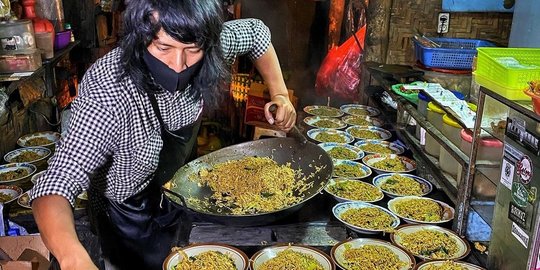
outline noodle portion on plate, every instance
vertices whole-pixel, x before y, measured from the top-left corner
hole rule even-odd
[[[201,186],[207,186],[211,189],[213,193],[209,199],[212,203],[223,209],[229,209],[233,215],[252,214],[276,211],[299,202],[303,199],[303,193],[310,188],[312,184],[307,183],[300,170],[292,170],[290,162],[284,165],[280,165],[270,158],[266,157],[246,157],[238,160],[233,160],[217,164],[211,169],[201,169],[198,174],[190,177],[190,181],[195,181]],[[197,201],[201,204],[208,204],[208,202]],[[192,197],[187,200],[197,200]]]
[[[311,255],[289,249],[279,252],[277,256],[261,264],[256,270],[284,270],[282,269],[291,270],[324,270],[323,266]]]
[[[365,245],[357,248],[353,248],[349,245],[345,243],[345,250],[343,254],[344,261],[343,263],[346,270],[396,270],[408,265],[406,262],[401,261],[397,255],[388,248],[380,245]]]
[[[191,257],[188,257],[183,251],[179,250],[179,254],[184,258],[175,266],[174,266],[173,270],[237,270],[233,260],[227,255],[217,251],[207,251]]]
[[[343,212],[340,218],[344,221],[350,224],[361,228],[373,230],[379,230],[389,232],[395,231],[393,225],[395,221],[393,217],[389,214],[378,208],[372,207],[365,207],[363,208],[352,208]]]
[[[395,209],[397,215],[410,219],[417,221],[434,222],[443,221],[443,209],[440,204],[433,200],[421,198],[411,198],[403,197],[407,199],[397,201],[394,205]]]
[[[415,255],[432,259],[450,259],[455,258],[459,250],[456,240],[455,240],[445,233],[440,231],[427,229],[423,229],[418,231],[407,234],[398,232],[401,239],[399,244],[401,245]]]
[[[433,264],[427,266],[421,269],[426,270],[468,270],[468,268],[463,266],[458,263],[451,261],[446,261],[441,264],[437,265],[433,265]]]
[[[404,176],[398,174],[394,174],[385,180],[380,187],[382,189],[389,192],[397,195],[406,196],[420,196],[424,194],[424,190],[423,186],[419,182],[412,178]]]

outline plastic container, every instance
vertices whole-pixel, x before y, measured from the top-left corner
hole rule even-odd
[[[66,31],[57,32],[55,36],[54,47],[55,50],[60,50],[68,46],[71,40],[71,36],[72,34],[71,30],[64,30]]]
[[[49,59],[54,57],[54,33],[52,32],[42,32],[40,33],[36,33],[35,35],[37,48],[41,51],[41,55],[42,59]]]
[[[496,183],[499,180],[500,168],[487,168],[480,173],[476,173],[473,188],[473,193],[475,193],[482,197],[492,197],[496,192],[493,187],[495,185],[488,182],[492,182]],[[496,161],[501,161],[503,153],[503,143],[497,139],[493,138],[482,138],[479,143],[477,157],[477,161],[483,160]],[[460,133],[461,140],[459,148],[468,156],[470,157],[472,145],[472,133],[463,129]],[[458,183],[459,185],[462,167],[458,165]]]
[[[538,95],[533,94],[531,91],[525,90],[524,93],[529,96],[531,97],[533,104],[533,109],[536,114],[540,115],[540,96]]]
[[[474,39],[439,38],[429,38],[442,46],[439,48],[424,47],[421,43],[414,39],[415,51],[416,58],[424,65],[429,68],[463,69],[470,70],[472,69],[473,60],[477,53],[476,47],[491,47],[496,46],[492,43],[487,41]]]
[[[31,20],[26,20],[4,21],[0,21],[0,54],[30,54],[35,51],[36,47],[34,36],[34,29]]]
[[[483,86],[492,90],[512,100],[528,100],[528,97],[522,91],[528,87],[528,82],[532,80],[540,78],[540,49],[536,48],[478,48],[477,68],[474,73],[476,82]]]
[[[433,125],[440,131],[442,131],[442,118],[445,113],[445,111],[433,102],[429,102],[427,112],[427,120]],[[426,133],[425,136],[425,149],[427,153],[435,157],[439,157],[440,153],[440,145],[430,134]]]
[[[461,141],[461,137],[460,135],[462,128],[456,120],[451,116],[446,113],[443,117],[443,128],[442,132],[446,138],[447,138],[455,145],[459,147]],[[439,165],[442,170],[450,174],[455,177],[459,174],[457,170],[460,166],[459,162],[447,151],[444,147],[440,146]]]
[[[396,84],[391,86],[392,90],[397,94],[403,97],[407,100],[414,104],[417,104],[418,102],[419,96],[418,98],[419,92],[405,93],[401,91],[400,87],[404,85],[402,84]],[[416,85],[422,82],[414,82],[410,84],[412,85]]]
[[[35,49],[32,54],[26,54],[4,55],[0,55],[0,73],[28,72],[37,70],[42,64],[41,54],[39,50]]]

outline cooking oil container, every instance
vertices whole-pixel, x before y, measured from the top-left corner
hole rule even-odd
[[[427,110],[427,120],[440,131],[442,131],[442,118],[445,113],[443,109],[433,102],[429,102]],[[427,153],[435,157],[439,157],[440,153],[440,145],[430,134],[426,133],[425,136],[425,149]]]
[[[458,122],[455,119],[455,118],[448,114],[444,114],[442,119],[443,123],[442,132],[447,139],[452,143],[458,147],[461,142],[461,138],[460,134],[462,129]],[[457,177],[459,164],[457,160],[442,146],[440,146],[439,165],[442,170],[450,174],[455,177]]]
[[[33,26],[30,20],[22,19],[24,20],[6,21],[0,21],[0,54],[31,54],[35,51],[36,47]]]
[[[478,146],[477,161],[499,161],[502,159],[503,149],[504,144],[497,139],[490,137],[488,138],[481,138]],[[475,187],[485,181],[490,181],[486,178],[492,179],[493,182],[499,180],[500,167],[492,167],[484,169],[482,174],[476,173],[474,184]],[[472,131],[461,130],[460,134],[461,140],[460,145],[460,149],[468,156],[470,156],[472,145]],[[459,166],[459,172],[463,169]]]

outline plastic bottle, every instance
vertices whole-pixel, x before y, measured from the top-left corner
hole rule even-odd
[[[75,40],[72,28],[71,29],[71,24],[67,23],[65,23],[65,27],[64,25],[65,30],[69,30],[71,32],[70,41],[70,42],[74,42]]]

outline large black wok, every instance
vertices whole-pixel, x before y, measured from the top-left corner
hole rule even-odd
[[[169,199],[180,205],[185,204],[188,208],[197,213],[198,218],[206,221],[228,225],[249,226],[268,224],[284,217],[298,210],[305,202],[318,194],[324,187],[331,176],[333,167],[331,159],[324,150],[311,142],[301,143],[296,138],[272,138],[243,143],[224,148],[201,157],[185,165],[178,170],[171,181],[164,185],[164,192]],[[279,164],[284,164],[290,162],[293,169],[301,169],[305,176],[313,175],[307,178],[307,182],[313,182],[312,187],[304,193],[303,201],[277,211],[257,214],[236,215],[231,213],[227,208],[220,209],[208,199],[212,193],[209,187],[199,187],[196,182],[189,179],[189,177],[196,177],[201,168],[211,168],[216,164],[232,160],[240,159],[247,156],[270,157]],[[188,200],[188,198],[195,198],[208,203],[203,206],[199,203]]]

